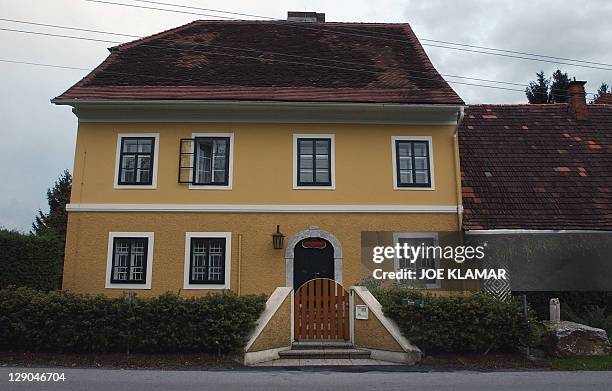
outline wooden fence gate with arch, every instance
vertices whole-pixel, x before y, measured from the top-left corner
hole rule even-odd
[[[350,340],[349,293],[338,283],[332,279],[318,278],[306,282],[294,291],[294,338],[299,341],[317,339],[323,340],[327,339],[334,340]]]

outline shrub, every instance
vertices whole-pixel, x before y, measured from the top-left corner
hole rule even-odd
[[[513,292],[514,295],[522,294],[526,295],[530,305],[537,313],[540,320],[549,320],[549,303],[551,298],[559,298],[561,306],[561,319],[583,324],[590,326],[604,329],[610,337],[612,334],[612,292],[606,291],[542,291],[538,292]]]
[[[588,305],[579,309],[581,311],[577,311],[573,308],[566,306],[565,309],[562,305],[562,311],[563,319],[590,326],[603,329],[608,333],[608,337],[612,337],[612,313],[607,311],[605,307],[601,307],[596,305]]]
[[[5,288],[9,286],[21,286],[44,290],[51,290],[60,288],[63,262],[63,243],[50,235],[46,236],[26,235],[12,231],[0,230],[0,288]]]
[[[151,298],[135,298],[129,302],[126,297],[112,298],[101,295],[85,295],[56,291],[47,293],[24,288],[0,290],[0,348],[37,351],[108,352],[132,351],[151,352],[195,351],[219,353],[226,353],[238,350],[243,346],[265,304],[265,296],[238,296],[232,293],[211,295],[198,298],[183,298],[170,293]]]
[[[373,292],[382,304],[384,313],[398,323],[404,335],[423,350],[438,352],[483,352],[515,349],[521,346],[537,344],[542,331],[533,311],[529,312],[530,323],[528,327],[525,323],[522,307],[516,299],[504,303],[489,295],[479,293],[469,296],[424,296],[417,292],[388,289]],[[424,301],[423,307],[409,306],[401,302],[403,297],[420,298]]]

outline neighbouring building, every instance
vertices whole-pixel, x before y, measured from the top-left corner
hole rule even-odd
[[[291,320],[297,322],[300,307],[291,305],[294,290],[313,278],[322,278],[348,288],[369,276],[372,246],[400,243],[440,243],[446,234],[461,231],[461,202],[457,129],[465,104],[434,68],[408,24],[324,23],[324,14],[294,13],[295,21],[198,21],[109,49],[111,54],[100,66],[52,102],[71,106],[79,121],[72,195],[69,210],[63,289],[79,292],[118,295],[133,289],[143,296],[180,291],[184,295],[199,295],[227,290],[239,293],[272,293],[273,308],[295,308]],[[376,330],[392,328],[365,292],[359,300],[367,303],[378,318],[368,333],[351,323],[351,339],[382,337]],[[410,351],[408,342],[394,335],[384,350]],[[425,287],[439,291],[475,288],[469,284],[449,287],[433,281]],[[286,328],[292,339],[305,336],[296,322]],[[254,341],[247,347],[265,350],[276,344]],[[286,342],[284,329],[269,336]],[[424,267],[433,261],[423,259],[416,267]],[[257,333],[266,336],[265,321]],[[391,270],[405,266],[396,261]]]
[[[472,240],[489,243],[489,262],[500,262],[511,271],[510,284],[502,284],[498,281],[485,282],[485,289],[504,293],[510,290],[529,291],[565,291],[612,290],[610,279],[610,261],[612,257],[612,106],[605,104],[586,104],[584,82],[572,81],[569,88],[569,102],[563,104],[469,105],[459,129],[463,202],[464,210],[463,229]]]

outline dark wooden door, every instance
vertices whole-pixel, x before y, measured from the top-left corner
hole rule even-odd
[[[294,338],[299,341],[318,339],[333,339],[350,340],[349,294],[343,287],[334,280],[322,278],[318,278],[307,282],[294,291]]]
[[[296,289],[308,281],[317,278],[323,278],[334,279],[334,251],[333,247],[328,241],[318,238],[309,238],[298,242],[294,249],[294,264],[293,287]]]

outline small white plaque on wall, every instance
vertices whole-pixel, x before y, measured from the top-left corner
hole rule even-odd
[[[359,320],[367,320],[369,315],[369,313],[367,305],[356,305],[355,308],[355,318]]]

